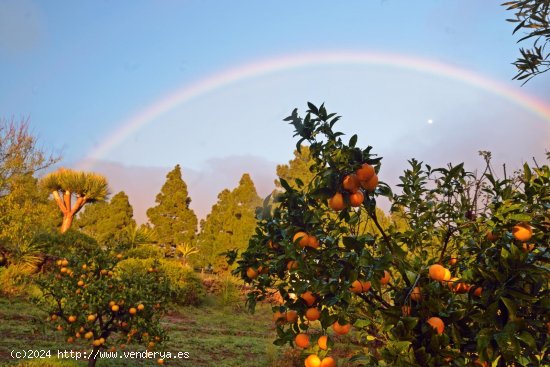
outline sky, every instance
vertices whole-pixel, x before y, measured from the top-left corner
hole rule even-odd
[[[520,35],[512,35],[513,25],[505,21],[512,16],[496,1],[463,0],[276,1],[99,1],[87,2],[63,1],[0,0],[0,119],[28,119],[33,133],[38,136],[41,146],[63,157],[59,165],[95,171],[107,175],[113,193],[124,190],[129,196],[139,222],[146,221],[145,210],[152,205],[168,171],[180,163],[192,200],[191,207],[204,219],[222,189],[235,187],[244,172],[250,173],[261,197],[272,191],[276,165],[291,160],[295,140],[291,126],[281,121],[295,108],[304,113],[307,102],[324,103],[329,111],[343,115],[339,129],[350,136],[357,132],[360,145],[374,145],[374,151],[384,157],[380,178],[394,185],[408,158],[415,157],[433,165],[465,161],[472,170],[481,166],[478,150],[492,150],[496,166],[504,162],[513,169],[534,157],[542,160],[550,141],[550,84],[545,74],[524,85],[512,80]]]

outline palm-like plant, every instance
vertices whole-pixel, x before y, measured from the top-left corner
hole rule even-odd
[[[51,192],[63,215],[63,220],[60,232],[64,233],[69,229],[75,216],[78,212],[86,203],[105,200],[108,194],[108,187],[106,178],[98,174],[61,168],[57,171],[47,175],[41,180],[41,184]],[[76,201],[72,203],[73,196],[76,197]]]
[[[128,239],[128,243],[131,249],[139,245],[156,243],[157,239],[156,234],[153,229],[145,225],[138,226],[136,223],[134,223],[126,228]]]
[[[198,249],[190,244],[186,243],[181,243],[183,244],[178,244],[175,249],[176,253],[180,254],[181,257],[184,263],[187,263],[187,261],[190,256],[199,252]]]

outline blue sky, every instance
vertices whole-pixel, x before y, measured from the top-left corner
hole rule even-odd
[[[518,89],[525,94],[547,101],[550,93],[548,77],[542,76],[523,86],[511,79],[515,71],[511,64],[518,54],[517,36],[511,35],[513,26],[504,20],[510,16],[497,1],[461,0],[385,1],[230,1],[100,1],[86,2],[60,1],[0,0],[0,109],[4,118],[26,116],[44,146],[61,152],[64,165],[74,165],[117,130],[123,121],[178,88],[247,64],[307,52],[371,52],[401,54],[457,66]],[[308,66],[241,81],[201,95],[155,119],[109,152],[94,168],[108,175],[114,190],[127,190],[141,220],[145,208],[152,203],[168,169],[177,163],[182,165],[196,211],[203,217],[223,187],[234,187],[242,173],[250,171],[262,195],[270,191],[275,165],[291,159],[293,143],[291,128],[279,121],[295,107],[304,108],[306,101],[325,102],[328,108],[343,115],[341,129],[350,134],[358,131],[364,144],[371,144],[388,159],[387,179],[390,183],[411,156],[438,163],[461,160],[476,164],[478,149],[491,149],[497,158],[516,166],[533,156],[541,157],[549,144],[548,122],[489,92],[445,77],[391,67],[364,65]],[[211,175],[218,175],[219,179],[212,185]]]

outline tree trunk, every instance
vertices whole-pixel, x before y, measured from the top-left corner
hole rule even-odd
[[[70,227],[71,227],[74,216],[74,215],[69,212],[70,213],[65,213],[63,217],[63,220],[61,228],[61,233],[63,233],[67,232]]]
[[[96,358],[97,355],[100,347],[96,347],[94,346],[92,351],[88,359],[88,367],[95,367],[97,359]]]

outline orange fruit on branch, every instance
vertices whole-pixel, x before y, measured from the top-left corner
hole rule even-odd
[[[308,235],[306,232],[300,231],[293,236],[293,243],[297,243],[300,247],[305,248],[307,245],[308,247]]]
[[[374,167],[367,163],[364,163],[356,172],[356,177],[360,180],[358,181],[364,182],[370,180],[375,174],[375,172]]]
[[[307,291],[300,295],[300,298],[302,298],[308,306],[312,306],[315,303],[316,299],[316,298],[311,291]]]
[[[528,241],[532,237],[533,233],[532,229],[530,225],[525,223],[519,223],[513,227],[512,232],[515,239],[522,242]]]
[[[249,279],[255,279],[258,275],[259,274],[257,270],[256,270],[251,267],[249,267],[246,272],[246,274]]]
[[[298,315],[297,311],[293,310],[288,310],[286,313],[286,321],[290,323],[294,323],[295,322],[298,320]]]
[[[332,325],[333,330],[339,335],[343,335],[347,334],[350,330],[351,328],[351,324],[349,323],[342,325],[337,321]]]
[[[377,175],[373,175],[368,181],[363,181],[362,180],[361,185],[366,191],[370,192],[373,192],[376,188],[378,186],[379,180]]]
[[[436,330],[438,334],[442,334],[443,333],[445,324],[444,323],[439,317],[432,317],[428,319],[427,322],[432,328],[436,329]]]
[[[305,317],[310,321],[315,321],[319,319],[321,315],[321,311],[318,309],[314,307],[313,307],[306,309]]]
[[[439,281],[444,281],[445,279],[446,274],[445,270],[447,270],[446,268],[438,264],[434,264],[429,267],[429,275],[431,279]]]
[[[345,204],[343,195],[339,192],[335,194],[329,199],[328,204],[331,209],[336,211],[340,211],[344,209],[345,208]]]
[[[307,334],[301,333],[295,336],[295,344],[299,347],[304,349],[308,347],[309,347],[310,341],[309,337]]]
[[[389,283],[391,279],[391,273],[386,270],[384,270],[384,275],[380,280],[381,285],[385,285]]]
[[[356,174],[351,174],[346,176],[345,176],[342,183],[343,188],[348,191],[352,193],[354,193],[358,191],[360,186],[360,181]]]
[[[328,348],[328,337],[327,335],[324,335],[320,336],[317,343],[318,343],[319,348],[323,350],[327,350]]]
[[[336,367],[337,365],[335,360],[333,357],[327,356],[321,362],[321,363],[320,367]]]
[[[361,206],[364,200],[364,196],[362,192],[360,191],[358,191],[353,193],[349,195],[350,204],[352,207],[356,207]]]
[[[304,364],[305,367],[319,367],[321,366],[321,362],[320,358],[316,355],[315,354],[311,354],[305,359]]]

